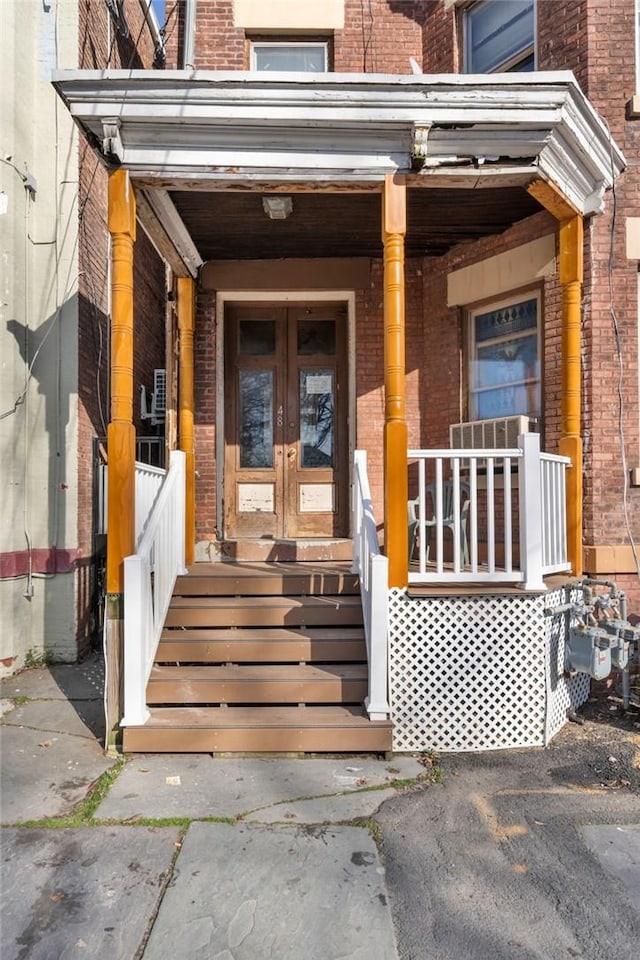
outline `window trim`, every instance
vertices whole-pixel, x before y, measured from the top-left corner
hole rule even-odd
[[[330,45],[328,39],[310,39],[306,37],[291,36],[286,38],[279,37],[272,39],[263,37],[257,38],[248,38],[249,54],[249,70],[256,72],[269,72],[267,71],[259,71],[256,65],[256,60],[255,51],[260,48],[269,47],[305,47],[322,48],[324,52],[324,73],[330,72]],[[300,72],[298,71],[285,71],[288,72]]]
[[[489,420],[518,415],[526,416],[542,424],[544,420],[544,364],[543,341],[544,320],[543,313],[543,289],[541,285],[525,287],[494,297],[473,303],[465,306],[465,328],[463,342],[464,346],[463,361],[466,421]],[[484,417],[479,415],[475,402],[475,396],[479,391],[473,389],[472,365],[476,356],[475,327],[474,319],[477,315],[490,312],[536,298],[537,304],[536,342],[538,365],[538,378],[534,381],[525,379],[521,383],[536,382],[539,390],[539,409],[505,413],[498,416]],[[501,338],[497,337],[487,342],[499,342]]]
[[[484,72],[486,76],[495,73],[510,72],[520,63],[533,54],[533,70],[538,70],[538,53],[537,46],[538,24],[538,9],[537,0],[533,0],[533,37],[531,43],[499,64],[492,70]],[[499,2],[499,0],[474,0],[474,2],[466,3],[459,11],[461,18],[461,25],[462,73],[471,74],[478,72],[471,68],[471,35],[468,25],[469,15],[473,10],[490,3]],[[640,0],[636,0],[637,5]]]

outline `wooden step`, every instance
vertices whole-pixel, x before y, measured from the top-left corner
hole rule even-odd
[[[297,662],[330,662],[367,660],[363,629],[358,626],[334,628],[272,628],[192,629],[188,630],[170,629],[163,631],[156,656],[156,662],[196,663]]]
[[[357,576],[351,572],[348,564],[276,563],[233,564],[229,563],[199,563],[190,567],[188,576],[177,577],[174,592],[175,596],[208,596],[329,595],[359,595],[359,585]]]
[[[367,696],[367,667],[363,664],[344,664],[319,667],[308,665],[267,665],[182,666],[153,666],[147,689],[147,703],[152,704],[212,704],[233,703],[288,704],[329,703],[358,704]]]
[[[144,726],[124,728],[123,749],[130,752],[221,753],[231,752],[298,753],[312,752],[351,753],[368,752],[379,753],[391,751],[391,721],[370,721],[359,708],[335,707],[232,707],[152,708],[150,718]]]
[[[261,626],[326,625],[335,626],[343,624],[353,625],[362,623],[362,610],[360,596],[320,596],[292,597],[287,596],[243,597],[173,597],[165,623],[166,627],[179,626],[203,627],[224,626]]]

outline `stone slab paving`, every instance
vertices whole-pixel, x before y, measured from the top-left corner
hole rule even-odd
[[[582,833],[588,847],[595,853],[606,872],[615,877],[623,884],[627,894],[636,908],[640,912],[640,825],[588,825],[582,828]]]
[[[114,764],[114,759],[106,756],[95,739],[24,726],[1,724],[0,729],[0,823],[10,824],[67,814],[76,803],[84,799],[91,784],[104,772]]]
[[[10,824],[66,814],[78,802],[84,798],[91,784],[115,762],[104,755],[101,742],[104,725],[104,713],[102,701],[102,661],[95,656],[81,664],[34,668],[1,681],[0,690],[5,708],[0,723],[0,773],[2,784],[0,799],[0,822]]]
[[[143,957],[147,960],[188,957],[197,960],[398,960],[387,901],[384,873],[373,841],[366,830],[352,827],[309,828],[195,823],[189,829]]]
[[[425,773],[424,767],[414,758],[404,757],[386,761],[371,759],[291,759],[212,758],[208,755],[138,756],[129,761],[95,815],[102,819],[125,819],[135,816],[158,818],[177,816],[193,818],[210,817],[236,817],[272,807],[284,801],[347,794],[373,786],[383,786],[395,780],[416,778]],[[336,810],[336,820],[350,819]],[[383,799],[376,798],[374,810]],[[320,823],[328,818],[320,815]]]
[[[2,833],[0,955],[3,960],[66,960],[85,957],[94,960],[132,960],[142,943],[163,892],[165,878],[176,849],[177,831],[171,828],[156,829],[121,827],[100,827],[69,830],[33,830],[25,828],[3,828]]]

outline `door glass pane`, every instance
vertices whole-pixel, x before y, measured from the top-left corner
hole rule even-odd
[[[273,371],[240,370],[239,378],[239,404],[240,468],[273,468]]]
[[[275,351],[275,340],[276,336],[275,321],[271,320],[241,320],[239,324],[239,351],[241,355],[251,355],[258,356],[273,355]]]
[[[300,371],[300,420],[301,464],[302,468],[317,467],[334,467],[334,379],[332,370],[304,369]]]
[[[297,341],[297,351],[299,355],[308,355],[317,354],[329,356],[335,356],[335,343],[336,337],[334,320],[302,320],[298,322]]]

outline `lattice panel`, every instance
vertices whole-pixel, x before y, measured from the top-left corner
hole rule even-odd
[[[543,745],[546,697],[544,596],[523,594],[409,598],[405,591],[392,590],[389,597],[390,617],[390,693],[394,726],[393,749],[399,751],[417,751],[431,748],[451,752]]]
[[[547,664],[547,713],[545,735],[545,746],[567,722],[567,709],[577,710],[588,698],[590,689],[590,677],[585,674],[577,674],[569,679],[564,677],[566,631],[569,624],[567,614],[559,614],[546,618],[546,627],[548,651]],[[578,602],[582,597],[581,591],[568,588],[560,588],[547,594],[545,598],[545,606],[549,608],[560,606],[568,602]]]

